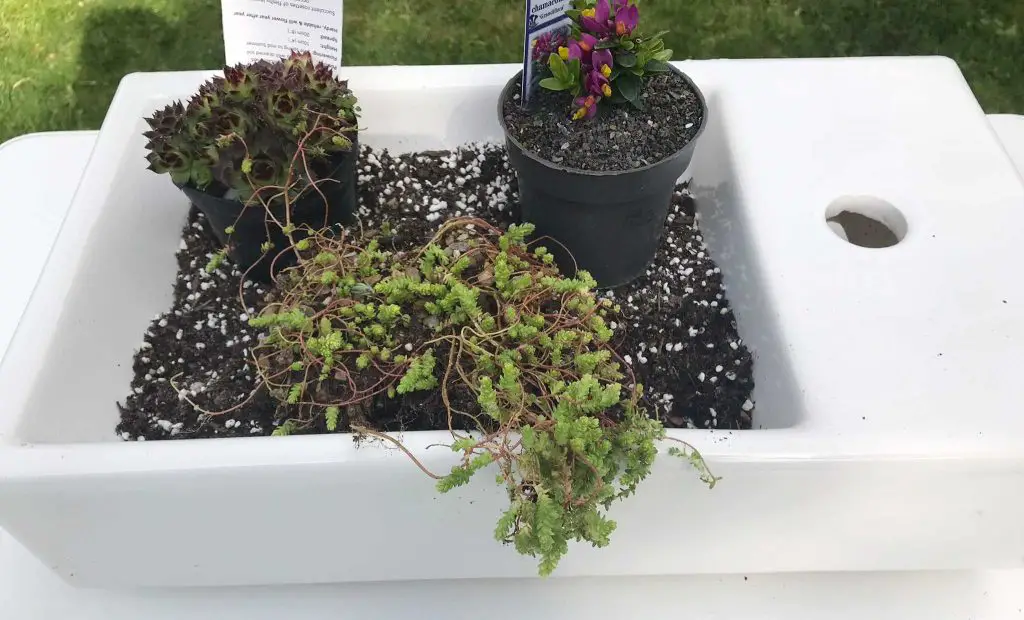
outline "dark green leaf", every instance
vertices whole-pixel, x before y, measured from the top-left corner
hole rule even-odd
[[[617,79],[621,73],[621,69],[617,68],[613,68],[609,76],[609,81],[613,81]]]
[[[671,60],[673,54],[673,50],[669,49],[665,49],[655,54],[653,58],[663,62],[667,62]]]
[[[640,98],[641,80],[636,76],[630,73],[624,73],[614,82],[618,92],[628,101],[633,102]]]
[[[571,88],[572,84],[567,84],[555,78],[544,78],[538,84],[543,88],[554,91],[563,91]]]
[[[630,104],[637,109],[643,111],[645,108],[644,101],[640,98],[630,101]]]
[[[581,69],[581,62],[579,58],[575,58],[569,61],[568,68],[569,72],[572,77],[575,78],[579,76]]]
[[[636,66],[637,62],[637,57],[635,54],[628,52],[619,54],[615,57],[616,63],[619,66],[626,68],[630,68]]]
[[[619,42],[613,39],[608,39],[606,40],[601,40],[595,45],[595,49],[609,49],[617,47],[620,45]]]
[[[634,67],[629,69],[629,72],[634,75],[638,77],[642,77],[644,74],[644,72],[643,68],[639,67]]]
[[[671,69],[668,64],[660,60],[652,59],[645,64],[644,69],[646,73],[660,73],[667,72]]]
[[[617,90],[613,89],[613,93],[607,100],[614,104],[619,104],[626,103],[627,99]]]
[[[566,15],[574,20],[579,20],[582,11],[578,9],[571,9],[566,11]]]
[[[623,39],[619,42],[621,47],[626,50],[630,50],[634,49],[635,45],[633,41],[628,39]]]

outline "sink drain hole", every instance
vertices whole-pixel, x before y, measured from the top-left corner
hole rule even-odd
[[[890,203],[879,198],[868,196],[844,196],[833,201],[826,209],[825,220],[832,231],[842,239],[856,246],[868,248],[884,248],[893,246],[902,241],[908,230],[908,224],[902,212]]]

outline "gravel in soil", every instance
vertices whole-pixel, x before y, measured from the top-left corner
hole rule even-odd
[[[249,349],[262,335],[247,323],[268,293],[263,285],[242,280],[241,273],[227,261],[208,274],[205,266],[219,248],[202,214],[192,208],[182,234],[172,308],[154,318],[134,359],[134,377],[116,430],[125,441],[270,435],[290,415],[259,386]],[[622,311],[614,342],[644,387],[648,410],[670,427],[738,429],[751,428],[752,356],[740,340],[719,271],[705,249],[691,200],[682,186],[675,193],[659,252],[645,274],[625,287],[602,293],[619,302]],[[504,148],[489,144],[472,144],[455,151],[397,155],[361,148],[359,170],[360,220],[371,229],[388,220],[397,243],[411,246],[425,242],[445,219],[471,214],[505,227],[518,219],[515,175],[508,166]],[[447,428],[440,406],[428,399],[375,409],[372,419],[379,430],[391,432]],[[301,432],[326,432],[322,422]]]
[[[703,111],[699,98],[689,83],[680,74],[670,72],[647,77],[643,92],[644,110],[639,110],[631,105],[600,104],[597,116],[591,120],[575,121],[570,120],[572,96],[565,92],[557,92],[539,88],[531,100],[531,110],[521,109],[518,81],[507,92],[502,111],[507,131],[528,151],[548,161],[570,168],[592,171],[620,171],[634,169],[657,163],[685,147],[697,135],[703,120]]]

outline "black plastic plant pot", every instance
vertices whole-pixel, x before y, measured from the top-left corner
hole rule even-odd
[[[707,123],[707,106],[703,95],[691,79],[674,67],[670,68],[686,80],[698,99],[702,110],[702,124],[692,139],[681,149],[661,161],[641,168],[608,172],[583,170],[561,166],[526,150],[520,142],[510,134],[505,124],[503,102],[521,78],[519,73],[508,82],[498,102],[499,121],[504,129],[510,164],[517,173],[522,220],[536,225],[535,238],[549,237],[558,243],[538,242],[553,253],[561,270],[570,275],[575,273],[574,268],[588,271],[602,288],[621,286],[641,275],[656,254],[676,184],[690,164],[697,142]]]
[[[295,264],[295,254],[287,250],[291,244],[280,228],[269,218],[264,207],[259,203],[246,206],[237,199],[227,199],[190,186],[179,187],[194,205],[206,216],[212,232],[223,246],[227,247],[228,254],[236,265],[249,279],[268,282],[283,269]],[[353,223],[357,207],[356,176],[358,153],[358,139],[354,136],[352,149],[335,157],[330,163],[335,168],[318,187],[324,196],[310,188],[291,207],[291,221],[298,229],[293,235],[296,241],[304,237],[303,227],[319,230],[332,225]],[[275,206],[272,213],[279,222],[285,222],[284,206]],[[263,245],[269,240],[274,248],[264,254]],[[232,234],[228,235],[226,229],[234,227]]]

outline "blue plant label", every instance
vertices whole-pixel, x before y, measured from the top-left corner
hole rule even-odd
[[[557,51],[558,44],[565,41],[569,34],[571,21],[566,12],[573,8],[573,0],[526,0],[523,75],[521,95],[521,104],[525,107],[537,88],[550,53]]]

